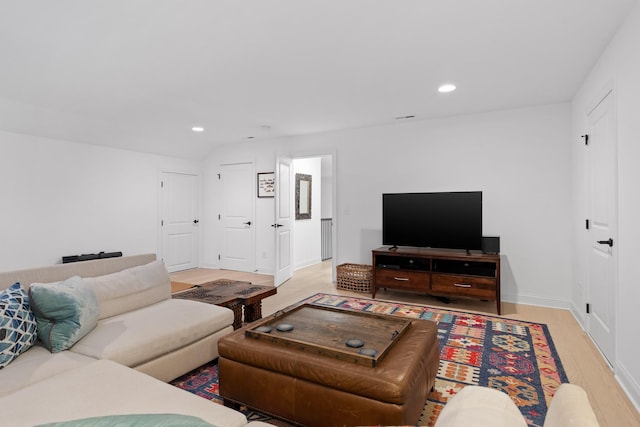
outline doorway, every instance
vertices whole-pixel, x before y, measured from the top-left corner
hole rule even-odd
[[[291,201],[289,209],[291,249],[289,253],[289,262],[283,262],[282,255],[278,253],[279,241],[277,236],[275,241],[276,253],[276,260],[275,271],[278,272],[281,265],[288,265],[292,267],[291,273],[296,270],[324,261],[323,254],[323,242],[326,246],[326,234],[330,236],[330,255],[335,253],[335,230],[333,218],[335,186],[334,175],[334,154],[323,154],[322,155],[298,156],[292,158],[289,179],[290,187],[287,194]],[[288,196],[276,193],[276,208],[283,206],[281,197]],[[329,230],[325,230],[325,241],[323,241],[323,222],[329,225]],[[276,273],[276,279],[283,279],[282,275]],[[299,185],[305,183],[304,192]],[[284,280],[276,280],[278,286]],[[333,264],[333,254],[329,258]],[[304,213],[299,212],[304,206]]]

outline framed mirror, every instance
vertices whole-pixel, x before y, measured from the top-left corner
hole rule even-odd
[[[295,220],[307,219],[311,219],[311,191],[312,175],[300,174],[297,173],[295,177]]]

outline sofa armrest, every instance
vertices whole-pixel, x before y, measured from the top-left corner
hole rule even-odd
[[[527,425],[516,405],[507,394],[491,388],[479,386],[466,386],[448,401],[436,420],[435,427],[526,427]]]
[[[564,383],[559,388],[551,401],[545,418],[544,427],[599,427],[599,424],[590,404],[586,393],[581,387],[572,384]]]

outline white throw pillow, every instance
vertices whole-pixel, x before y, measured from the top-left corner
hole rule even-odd
[[[100,306],[99,320],[135,310],[171,298],[171,289],[170,278],[162,260],[157,260],[147,264],[126,269],[119,272],[92,278],[83,278],[84,282],[94,290]]]

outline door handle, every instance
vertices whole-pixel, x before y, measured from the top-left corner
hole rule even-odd
[[[610,238],[607,240],[597,241],[598,244],[605,244],[611,247],[612,247],[614,243],[612,238]]]
[[[279,224],[275,223],[277,224],[272,224],[271,227],[278,228],[282,227],[284,225]]]
[[[193,222],[193,224],[198,224],[199,222],[199,220],[198,219],[194,219]]]
[[[252,222],[250,221],[243,223],[244,224],[250,226],[251,226]]]

